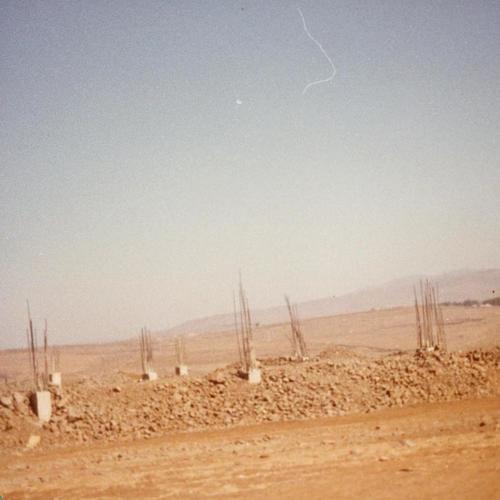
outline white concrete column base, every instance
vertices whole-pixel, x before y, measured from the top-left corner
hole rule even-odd
[[[148,371],[142,375],[142,379],[146,381],[153,381],[158,379],[158,376],[156,372],[152,371]]]
[[[250,384],[257,384],[261,383],[261,370],[258,368],[250,368],[247,374],[247,378]]]
[[[188,366],[183,364],[175,367],[175,374],[179,376],[187,376],[188,374]]]
[[[50,385],[58,387],[61,387],[62,383],[62,376],[61,372],[51,372],[53,373],[49,373],[49,379],[48,381]]]
[[[51,393],[48,391],[37,391],[32,393],[30,397],[30,402],[33,410],[41,422],[47,422],[50,420],[52,411],[51,398]]]

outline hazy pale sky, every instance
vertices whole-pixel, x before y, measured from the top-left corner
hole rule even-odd
[[[30,298],[33,316],[40,328],[46,316],[52,343],[102,341],[135,335],[143,324],[158,330],[195,317],[232,311],[232,291],[241,268],[252,308],[281,304],[284,291],[297,301],[341,293],[409,274],[433,273],[460,268],[500,267],[500,2],[490,1],[298,1],[168,1],[4,2],[0,2],[0,347],[24,345],[26,320],[25,299]],[[334,80],[302,91],[309,82],[328,77],[332,67],[304,31],[297,6],[303,11],[310,32],[320,42],[338,69]]]

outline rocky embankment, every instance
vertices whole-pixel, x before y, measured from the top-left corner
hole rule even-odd
[[[41,436],[41,446],[52,446],[99,441],[148,438],[179,430],[190,430],[250,424],[260,422],[315,418],[350,413],[368,412],[392,406],[490,396],[500,392],[500,347],[489,351],[477,350],[462,354],[437,352],[393,355],[375,359],[326,353],[318,358],[302,363],[293,363],[283,359],[262,361],[263,379],[261,385],[251,385],[239,377],[236,366],[230,366],[199,378],[167,378],[152,382],[133,381],[122,375],[117,375],[111,383],[100,383],[94,379],[87,379],[64,387],[60,393],[53,392],[53,414],[50,422],[39,425],[29,406],[27,392],[10,392],[6,386],[0,391],[0,447],[4,450],[25,447],[31,435]]]

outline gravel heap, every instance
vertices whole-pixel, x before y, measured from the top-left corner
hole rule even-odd
[[[25,446],[30,434],[41,435],[41,446],[66,445],[71,443],[148,438],[179,430],[192,430],[250,424],[269,421],[295,420],[373,411],[388,407],[489,396],[500,393],[500,347],[490,350],[476,350],[465,353],[422,352],[391,355],[376,359],[359,356],[329,356],[329,352],[304,363],[288,362],[283,358],[262,361],[262,384],[253,386],[239,377],[237,367],[232,365],[203,377],[166,378],[153,382],[139,382],[117,374],[112,382],[100,383],[95,379],[85,379],[65,387],[60,393],[53,391],[53,414],[50,423],[39,424],[28,404],[29,393],[0,391],[0,445],[2,449]]]

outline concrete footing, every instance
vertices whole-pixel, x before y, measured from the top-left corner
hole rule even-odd
[[[156,372],[152,371],[148,371],[142,375],[142,379],[146,381],[153,381],[158,379],[158,376]]]
[[[32,393],[30,397],[30,402],[33,410],[38,417],[41,422],[48,422],[51,417],[52,408],[51,401],[51,393],[48,391],[37,391]]]
[[[175,374],[179,376],[187,376],[188,374],[188,366],[183,364],[182,364],[175,367]]]
[[[50,385],[57,387],[61,387],[62,385],[62,376],[61,372],[52,372],[54,373],[49,373],[49,379],[48,381]]]
[[[261,381],[261,370],[258,368],[250,368],[247,374],[247,378],[249,383],[254,384],[259,384]]]

